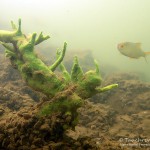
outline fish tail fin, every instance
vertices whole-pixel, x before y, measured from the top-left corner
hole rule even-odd
[[[146,52],[144,52],[146,56],[149,55],[150,55],[150,51]]]
[[[144,52],[145,56],[144,56],[146,63],[148,63],[146,57],[146,56],[150,55],[150,51],[146,52]]]
[[[144,57],[147,64],[148,64],[148,62],[146,58],[147,57]]]

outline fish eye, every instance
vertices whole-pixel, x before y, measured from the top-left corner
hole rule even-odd
[[[124,47],[123,43],[121,46],[120,44],[120,48],[123,48]]]

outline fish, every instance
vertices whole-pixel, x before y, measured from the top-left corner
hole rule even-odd
[[[123,55],[128,57],[131,58],[137,59],[141,57],[144,57],[146,62],[147,62],[146,57],[148,55],[150,55],[150,51],[146,52],[143,51],[141,47],[141,43],[137,43],[127,42],[122,42],[124,43],[119,43],[117,46],[117,47],[121,54],[123,54]]]

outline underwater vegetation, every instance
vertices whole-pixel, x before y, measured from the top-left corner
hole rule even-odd
[[[109,85],[105,87],[100,87],[102,82],[102,77],[101,79],[99,67],[97,62],[95,59],[95,70],[91,70],[85,73],[83,71],[79,64],[77,56],[74,57],[74,62],[72,68],[71,73],[68,72],[62,62],[66,52],[67,43],[65,42],[62,50],[57,50],[56,55],[56,60],[51,66],[47,66],[36,54],[34,50],[35,46],[46,40],[50,38],[49,36],[44,36],[42,31],[38,36],[36,32],[31,35],[26,35],[22,33],[21,26],[21,18],[18,22],[18,27],[11,21],[13,31],[8,31],[0,30],[0,44],[5,47],[5,55],[9,58],[11,63],[13,67],[19,71],[22,77],[26,82],[28,86],[32,87],[33,89],[42,93],[46,95],[48,100],[44,101],[39,104],[39,110],[37,115],[40,117],[50,115],[54,113],[60,113],[63,115],[69,115],[71,119],[71,122],[69,126],[64,128],[70,127],[74,128],[77,122],[77,109],[83,105],[84,99],[91,97],[96,94],[102,92],[109,90],[118,86],[117,84]],[[57,67],[61,67],[60,68],[62,72],[62,77],[60,77],[54,73]]]

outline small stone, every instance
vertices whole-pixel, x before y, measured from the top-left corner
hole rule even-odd
[[[40,128],[40,130],[45,131],[49,131],[50,128],[48,124],[43,124]]]
[[[95,125],[91,125],[91,129],[96,129],[96,126]]]
[[[31,115],[27,113],[23,113],[24,120],[25,118],[26,120],[31,118]]]

